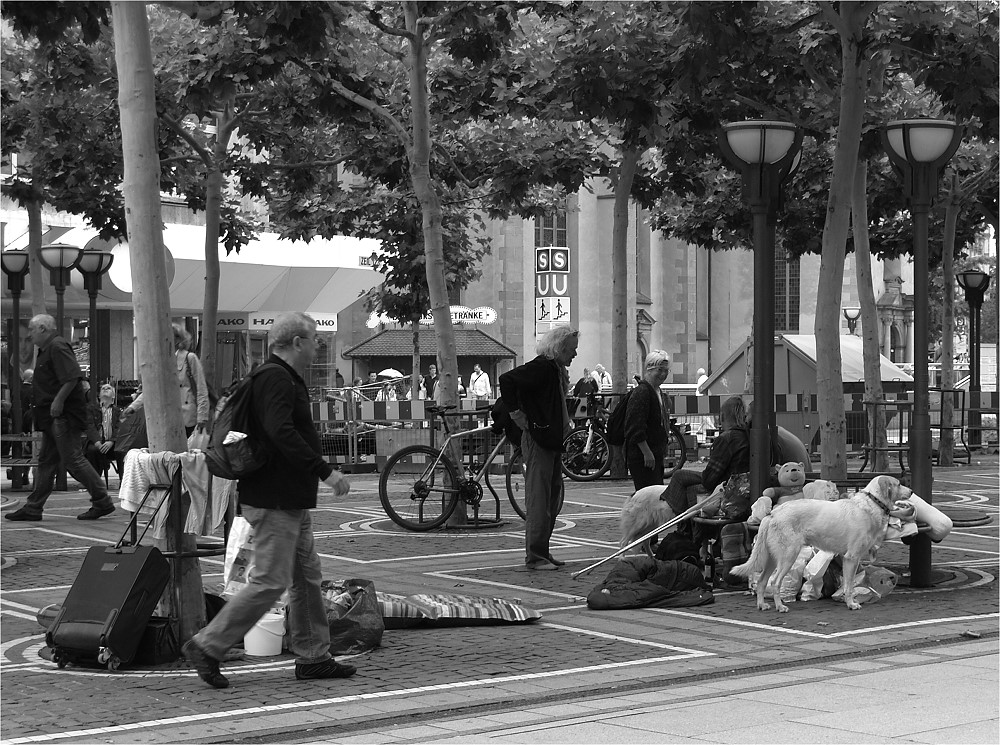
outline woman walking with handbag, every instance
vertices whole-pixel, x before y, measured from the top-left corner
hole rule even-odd
[[[172,324],[175,353],[175,362],[177,378],[181,393],[181,406],[182,418],[186,436],[190,437],[197,427],[198,433],[207,433],[211,415],[211,404],[208,385],[198,356],[190,350],[192,336],[181,324]],[[139,410],[143,403],[143,394],[141,392],[127,409]]]

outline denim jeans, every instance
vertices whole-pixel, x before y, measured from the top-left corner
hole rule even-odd
[[[522,451],[525,465],[526,537],[526,564],[546,560],[550,553],[550,541],[562,499],[563,486],[561,468],[561,456],[559,452],[546,449],[538,445],[528,432],[522,435]]]
[[[38,473],[34,489],[27,497],[25,505],[22,509],[31,514],[41,515],[45,504],[52,492],[60,463],[72,476],[86,488],[94,505],[100,507],[113,506],[102,478],[85,457],[83,451],[83,432],[70,425],[65,417],[59,417],[52,420],[52,424],[41,431],[43,436],[39,456]]]
[[[241,510],[253,529],[254,563],[248,585],[228,601],[211,623],[194,636],[194,641],[210,656],[221,661],[229,649],[242,640],[244,636],[281,596],[285,589],[290,588],[290,599],[288,607],[289,631],[289,647],[299,663],[310,664],[331,658],[329,627],[321,590],[322,567],[315,548],[310,510],[285,510],[257,508],[244,505]]]

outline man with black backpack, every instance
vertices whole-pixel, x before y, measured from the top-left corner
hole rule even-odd
[[[667,428],[667,417],[659,387],[670,374],[670,357],[664,350],[655,350],[646,355],[644,376],[637,388],[632,391],[626,403],[624,442],[625,459],[636,491],[647,486],[664,484],[664,458],[668,439]]]
[[[304,313],[296,312],[279,315],[269,332],[271,354],[266,363],[252,373],[247,437],[258,439],[267,464],[238,479],[241,512],[253,528],[254,566],[248,585],[229,601],[212,622],[184,645],[183,652],[202,680],[216,688],[227,688],[228,680],[220,673],[219,662],[278,600],[286,588],[291,588],[288,620],[290,648],[296,656],[295,673],[298,680],[345,678],[355,674],[354,666],[338,663],[330,656],[330,632],[321,590],[322,568],[314,543],[310,511],[317,506],[318,482],[322,479],[339,497],[349,493],[349,481],[323,458],[319,436],[313,422],[309,393],[302,375],[317,353],[316,322]]]

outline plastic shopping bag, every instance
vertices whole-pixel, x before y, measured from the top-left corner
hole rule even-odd
[[[334,655],[358,653],[368,651],[379,646],[385,629],[385,624],[373,581],[362,579],[347,579],[339,582],[324,580],[321,585],[327,612],[331,640],[330,653]]]
[[[203,450],[207,447],[210,438],[207,431],[199,431],[196,427],[187,440],[187,450]]]
[[[223,597],[237,594],[249,581],[250,573],[253,567],[253,529],[249,522],[242,516],[236,516],[231,527],[227,543],[224,570],[224,580]]]

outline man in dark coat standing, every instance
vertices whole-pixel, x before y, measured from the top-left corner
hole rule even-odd
[[[228,680],[220,673],[219,662],[290,587],[290,602],[288,607],[289,647],[296,656],[295,675],[300,680],[350,677],[356,671],[353,666],[337,663],[331,656],[329,627],[321,590],[322,566],[314,544],[310,510],[317,506],[318,482],[322,479],[339,497],[348,494],[350,483],[323,458],[318,433],[313,423],[309,394],[302,375],[316,354],[316,322],[305,313],[295,312],[280,315],[269,330],[270,358],[254,373],[249,437],[260,438],[270,455],[263,468],[239,480],[238,488],[242,514],[253,527],[254,567],[248,585],[232,598],[209,624],[183,646],[183,652],[203,681],[216,688],[227,688]]]
[[[566,403],[569,385],[568,367],[576,356],[580,333],[568,326],[559,326],[548,331],[538,343],[536,358],[500,376],[499,385],[502,400],[510,413],[510,417],[523,431],[521,444],[525,467],[526,530],[526,567],[528,571],[556,569],[566,563],[551,556],[550,540],[563,497],[561,462],[562,442],[572,429]]]
[[[76,517],[81,520],[94,520],[113,513],[115,508],[102,479],[85,457],[83,451],[84,437],[88,429],[87,401],[82,383],[83,375],[72,348],[64,338],[58,335],[55,321],[50,315],[40,314],[32,318],[28,326],[29,337],[39,350],[33,377],[33,406],[34,426],[43,436],[38,462],[38,473],[33,491],[29,494],[23,507],[5,515],[6,519],[16,521],[40,521],[47,500],[52,492],[60,463],[90,493],[91,507]]]

